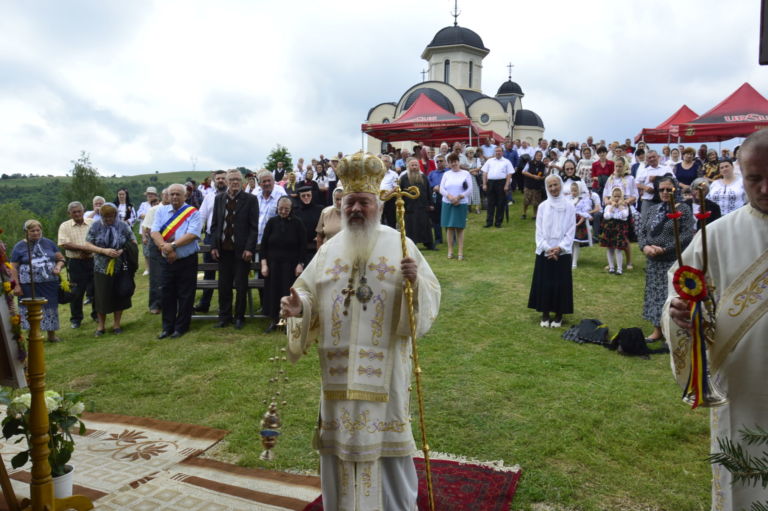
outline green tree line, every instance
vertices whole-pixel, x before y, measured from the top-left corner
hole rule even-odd
[[[154,186],[160,191],[171,184],[193,179],[199,184],[208,173],[204,171],[193,172],[157,173],[153,175],[117,177],[102,177],[86,152],[81,152],[80,157],[73,161],[67,177],[33,177],[0,180],[0,229],[4,230],[0,237],[10,248],[23,237],[23,224],[26,220],[35,219],[42,223],[45,237],[56,241],[59,224],[68,219],[67,206],[71,201],[81,201],[87,210],[91,209],[92,198],[97,195],[102,195],[109,203],[115,200],[118,188],[127,188],[132,202],[137,209],[144,200],[144,193],[147,187]]]

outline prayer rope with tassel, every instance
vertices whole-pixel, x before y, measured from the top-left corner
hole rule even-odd
[[[705,317],[713,319],[716,306],[714,299],[708,289],[706,275],[708,263],[707,254],[706,223],[711,214],[706,208],[703,190],[698,189],[701,211],[694,215],[701,223],[703,255],[703,270],[683,265],[680,240],[679,219],[683,214],[676,210],[674,194],[669,199],[670,212],[666,215],[673,220],[678,268],[673,277],[673,285],[679,296],[689,302],[689,318],[691,325],[690,368],[689,376],[683,395],[683,401],[690,404],[693,410],[701,405],[706,406],[719,406],[727,401],[720,393],[711,380],[707,357],[707,345],[708,337]]]

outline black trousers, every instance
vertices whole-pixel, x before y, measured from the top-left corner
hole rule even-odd
[[[194,303],[197,275],[197,263],[198,255],[195,253],[189,256],[179,259],[172,263],[163,258],[161,262],[162,276],[161,280],[162,292],[162,331],[184,333],[189,330]]]
[[[504,191],[505,179],[497,179],[493,180],[489,179],[487,193],[487,214],[486,225],[494,225],[499,226],[502,224],[504,213],[506,209],[507,201],[506,193]]]
[[[150,264],[149,275],[148,306],[150,310],[162,309],[162,277],[163,269],[162,264],[163,258],[160,251],[153,242],[149,242],[148,247]]]
[[[209,309],[211,302],[213,293],[213,289],[203,289],[201,297],[199,301],[199,306],[204,309]],[[216,277],[216,271],[214,270],[204,271],[204,280],[214,280]],[[209,252],[203,253],[203,263],[213,263],[215,262]],[[210,234],[206,233],[204,237],[204,243],[210,246],[212,243],[212,238]]]
[[[86,294],[93,295],[93,272],[94,264],[93,259],[70,259],[66,262],[74,296],[70,303],[71,321],[80,323],[83,319],[83,299]],[[95,317],[95,312],[93,309],[94,302],[91,302],[91,317]]]
[[[242,260],[241,253],[233,251],[219,250],[219,278],[218,282],[219,302],[219,316],[220,320],[231,320],[233,316],[232,311],[232,299],[233,287],[237,292],[234,315],[235,319],[244,319],[248,287],[248,275],[250,268],[250,262]]]
[[[395,200],[390,200],[384,203],[382,215],[382,224],[386,225],[393,228],[396,228],[396,209]]]

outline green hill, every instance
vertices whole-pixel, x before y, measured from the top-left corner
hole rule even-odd
[[[0,227],[6,231],[1,238],[11,244],[21,238],[21,225],[26,219],[35,218],[43,224],[45,236],[55,239],[58,225],[67,218],[66,201],[62,193],[63,187],[71,181],[71,177],[63,176],[10,177],[6,174],[0,181]],[[199,183],[209,175],[211,171],[180,171],[176,172],[145,174],[117,177],[102,177],[108,193],[104,197],[109,201],[114,200],[117,190],[121,188],[126,188],[133,204],[137,208],[144,199],[143,193],[148,186],[154,186],[159,190],[175,183],[184,183],[190,178]],[[90,209],[92,197],[83,197],[78,199],[85,205],[86,209]]]

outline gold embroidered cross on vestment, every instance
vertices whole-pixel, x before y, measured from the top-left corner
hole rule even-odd
[[[376,271],[378,274],[377,279],[381,281],[386,278],[387,273],[395,273],[395,267],[387,264],[387,257],[379,257],[379,263],[377,264],[370,263],[367,268],[371,271]]]

